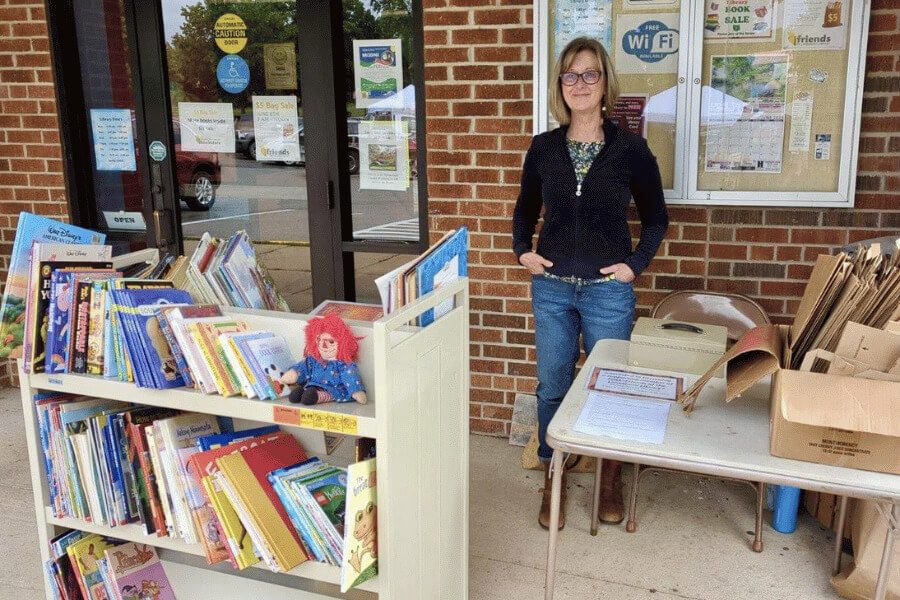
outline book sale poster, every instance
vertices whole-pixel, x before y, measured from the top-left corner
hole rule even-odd
[[[772,36],[773,0],[707,0],[704,27],[704,38],[709,39],[755,38],[767,38]]]
[[[252,99],[257,158],[260,161],[301,161],[298,125],[299,123],[296,96],[258,96],[254,95]]]
[[[403,79],[401,41],[397,39],[367,40],[353,40],[353,66],[356,95],[356,108],[366,108],[382,100],[393,97],[401,91]]]
[[[846,45],[846,31],[847,27],[846,2],[839,0],[785,0],[784,7],[782,46],[784,50],[803,50],[844,49]]]
[[[408,121],[364,121],[359,123],[360,167],[360,189],[406,191],[410,183],[409,149],[408,144]]]
[[[224,103],[179,102],[178,107],[181,141],[181,150],[186,151],[220,153],[235,153],[235,139],[232,103]]]

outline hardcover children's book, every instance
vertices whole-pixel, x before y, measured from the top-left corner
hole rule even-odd
[[[154,547],[144,544],[130,542],[105,549],[105,555],[117,597],[123,600],[177,600]]]
[[[189,473],[198,483],[203,491],[208,508],[212,510],[225,541],[229,558],[237,568],[242,569],[260,561],[245,528],[224,492],[214,477],[219,470],[216,460],[223,456],[273,441],[289,435],[278,431],[262,434],[194,454],[189,460]],[[227,434],[220,434],[204,437],[220,437]],[[214,557],[207,556],[208,560]]]
[[[467,275],[468,230],[466,226],[462,226],[457,230],[446,240],[426,255],[416,268],[416,297],[420,297],[437,289],[442,285],[456,280]],[[453,299],[451,298],[422,314],[420,321],[420,326],[426,326],[453,308]]]
[[[222,316],[220,307],[216,305],[205,304],[166,309],[165,314],[174,337],[182,352],[189,367],[197,388],[204,393],[212,393],[217,391],[214,380],[207,364],[198,347],[187,328],[189,323],[194,319],[218,317]]]
[[[311,316],[318,316],[323,317],[329,314],[337,314],[342,318],[346,320],[355,320],[360,321],[373,322],[379,319],[383,316],[383,310],[380,305],[341,301],[331,300],[326,300],[321,303],[308,314]]]
[[[73,530],[62,534],[50,541],[51,571],[57,582],[61,595],[61,600],[84,600],[79,583],[79,577],[67,552],[67,548],[90,534],[77,530]]]
[[[350,464],[347,470],[347,485],[344,545],[341,568],[341,592],[345,593],[350,589],[374,577],[377,573],[377,509],[376,486],[376,458]]]
[[[19,358],[23,356],[22,352],[25,330],[25,312],[33,242],[42,242],[64,244],[103,244],[106,236],[100,233],[26,212],[20,212],[17,227],[15,239],[11,253],[7,278],[0,308],[0,358]]]
[[[51,286],[48,331],[46,347],[47,358],[45,364],[46,373],[61,373],[68,372],[69,343],[72,327],[70,318],[75,299],[73,281],[76,274],[115,275],[117,271],[107,270],[88,270],[56,269],[51,276]]]
[[[280,383],[280,377],[296,363],[286,341],[281,336],[273,335],[272,336],[241,340],[237,342],[247,361],[259,379],[263,381],[268,389],[266,399],[274,399],[278,397],[287,395],[289,391],[287,387]]]
[[[122,290],[130,305],[126,318],[132,322],[132,331],[138,335],[130,342],[138,345],[137,351],[143,353],[149,372],[147,382],[160,389],[185,386],[185,382],[180,373],[168,342],[161,331],[156,312],[161,306],[175,304],[188,304],[192,302],[190,294],[186,291],[173,289],[144,289],[140,290]]]
[[[154,426],[159,435],[156,440],[159,445],[167,485],[169,489],[175,518],[182,537],[189,543],[200,543],[200,533],[195,526],[191,508],[203,502],[202,494],[198,499],[186,479],[188,475],[186,462],[182,462],[181,449],[196,447],[195,443],[196,437],[221,432],[216,416],[194,413],[187,413],[178,416],[156,421]]]
[[[196,382],[185,357],[183,350],[176,339],[171,325],[169,321],[167,313],[174,308],[180,308],[187,305],[176,304],[172,305],[164,305],[159,307],[156,312],[156,318],[159,324],[159,328],[167,342],[180,374],[185,383],[185,387],[194,387]]]
[[[137,477],[139,501],[138,508],[145,533],[149,535],[155,533],[161,536],[166,534],[166,526],[158,491],[156,480],[157,475],[154,471],[150,459],[145,430],[149,426],[156,420],[174,416],[179,413],[173,409],[154,407],[144,407],[125,412],[126,429],[128,444],[128,458]]]
[[[298,442],[289,435],[277,440],[218,458],[217,465],[248,511],[249,517],[274,555],[275,567],[285,573],[308,559],[298,534],[293,528],[289,517],[267,477],[269,472],[306,460],[307,456]]]
[[[105,550],[115,545],[116,540],[95,534],[91,534],[69,546],[66,551],[78,573],[82,592],[85,600],[108,600],[105,587],[97,564],[104,556]]]

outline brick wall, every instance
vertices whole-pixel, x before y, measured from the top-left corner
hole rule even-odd
[[[60,219],[68,218],[54,82],[44,4],[41,0],[0,0],[0,262],[0,281],[4,282],[19,211],[23,210]],[[0,385],[13,384],[12,362],[0,360]]]
[[[442,231],[464,222],[471,230],[471,421],[473,431],[507,435],[516,392],[533,393],[536,383],[528,279],[510,251],[510,224],[523,158],[532,134],[531,69],[532,19],[531,0],[424,0],[429,197],[432,230]],[[761,302],[776,322],[788,322],[795,311],[816,255],[853,241],[897,233],[900,227],[900,60],[899,0],[873,0],[867,63],[855,209],[777,209],[670,206],[671,227],[656,260],[637,282],[639,315],[671,290],[696,288],[743,293]]]

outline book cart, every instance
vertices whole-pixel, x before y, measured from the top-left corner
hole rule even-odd
[[[347,321],[360,340],[359,366],[369,394],[369,404],[333,403],[309,407],[291,404],[285,399],[271,401],[204,394],[186,387],[160,391],[91,375],[26,374],[19,365],[21,393],[42,560],[49,560],[48,541],[67,527],[156,546],[178,599],[216,598],[220,600],[339,598],[393,600],[420,598],[458,600],[468,596],[468,391],[469,387],[468,280],[463,277],[372,323]],[[324,452],[324,445],[315,441],[324,432],[374,438],[377,442],[378,576],[343,595],[339,592],[340,568],[309,560],[287,573],[273,573],[261,563],[238,572],[228,562],[208,566],[201,544],[190,545],[179,539],[145,535],[139,524],[106,527],[75,519],[55,519],[50,504],[32,395],[42,389],[229,417],[241,422],[278,424],[298,438],[310,455]],[[284,336],[298,359],[302,353],[302,326],[308,315],[223,307],[223,312],[243,318],[252,329],[269,330]],[[454,308],[425,328],[409,325],[415,317],[453,297]]]

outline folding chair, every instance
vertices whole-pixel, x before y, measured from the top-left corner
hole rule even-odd
[[[651,312],[651,317],[693,323],[725,326],[728,331],[729,343],[734,343],[747,331],[757,326],[770,323],[767,313],[758,303],[743,295],[702,291],[675,291],[658,302]],[[641,476],[650,471],[667,471],[681,473],[688,472],[658,467],[645,466],[634,462],[633,483],[631,489],[626,530],[633,533],[636,529],[636,509],[637,495]],[[762,516],[765,499],[765,483],[721,477],[750,485],[757,494],[755,537],[751,548],[756,552],[762,552]]]

